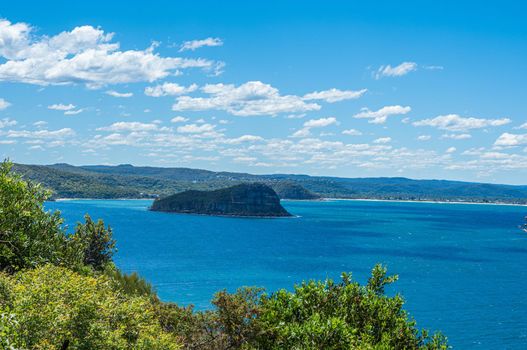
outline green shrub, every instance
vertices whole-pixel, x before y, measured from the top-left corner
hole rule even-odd
[[[415,327],[415,322],[409,319],[407,313],[402,309],[404,302],[400,296],[389,297],[384,295],[384,286],[395,281],[397,276],[386,276],[386,269],[377,264],[366,287],[352,281],[351,275],[343,274],[341,283],[336,283],[331,280],[321,282],[309,281],[295,287],[293,292],[281,290],[268,296],[262,296],[260,314],[257,320],[260,336],[255,339],[257,347],[268,349],[417,349],[423,348],[436,349],[447,349],[446,340],[439,335],[429,338],[427,331],[421,332]]]
[[[44,210],[43,203],[49,196],[49,192],[35,184],[23,181],[19,176],[11,172],[11,163],[3,162],[0,166],[0,271],[13,272],[20,269],[34,267],[45,263],[62,264],[72,264],[67,259],[67,248],[68,240],[61,228],[63,222],[58,212],[49,213]]]
[[[0,283],[8,287],[9,297],[3,301],[0,307],[2,315],[13,315],[14,322],[10,323],[11,333],[16,335],[13,340],[15,348],[28,349],[64,349],[102,349],[179,349],[178,340],[174,335],[163,331],[156,315],[154,307],[149,298],[141,297],[131,297],[115,290],[110,279],[102,275],[97,277],[83,276],[68,269],[51,265],[19,272],[12,276],[4,275],[0,278]]]

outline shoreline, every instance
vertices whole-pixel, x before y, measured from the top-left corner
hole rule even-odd
[[[358,201],[381,202],[391,202],[414,203],[443,204],[453,204],[476,205],[488,205],[511,206],[517,206],[526,207],[527,203],[525,204],[501,202],[480,202],[458,201],[411,200],[384,199],[366,198],[340,198],[325,197],[317,199],[281,199],[281,201],[304,202],[312,202],[335,201]],[[61,202],[74,201],[87,200],[91,201],[92,200],[132,200],[136,201],[143,200],[155,200],[155,198],[57,198],[51,201]]]
[[[522,207],[527,206],[527,204],[512,203],[500,202],[480,202],[458,201],[450,201],[418,200],[407,200],[385,199],[359,198],[323,198],[322,201],[359,201],[382,202],[391,202],[414,203],[442,204],[453,204],[476,205],[487,205],[510,206],[520,206]]]

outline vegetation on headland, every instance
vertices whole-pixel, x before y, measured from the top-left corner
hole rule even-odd
[[[210,191],[201,191],[191,190],[178,193],[167,197],[156,199],[151,206],[151,210],[168,212],[213,215],[255,217],[287,217],[292,215],[280,204],[280,199],[274,190],[265,184],[257,183],[245,183],[226,188]]]
[[[271,175],[256,175],[241,173],[221,172],[184,168],[137,167],[130,165],[108,166],[73,166],[66,164],[59,164],[44,166],[15,164],[15,170],[29,180],[35,181],[50,189],[54,198],[152,198],[161,197],[188,190],[213,190],[232,186],[240,183],[255,182],[265,183],[276,191],[281,199],[307,199],[328,198],[363,199],[429,201],[496,203],[527,204],[527,186],[518,186],[439,180],[415,180],[404,178],[345,178],[279,174]]]
[[[258,288],[243,288],[232,294],[225,291],[218,292],[212,302],[215,309],[203,312],[160,301],[150,285],[136,274],[128,275],[119,271],[111,259],[116,249],[111,230],[101,221],[94,222],[88,215],[70,234],[64,230],[61,214],[44,211],[43,203],[50,194],[39,185],[25,181],[11,170],[11,164],[4,162],[0,168],[0,349],[92,349],[285,349],[448,349],[446,338],[440,334],[431,335],[419,330],[403,309],[403,299],[398,295],[391,297],[384,294],[385,286],[395,281],[397,276],[388,276],[384,267],[376,265],[367,284],[363,286],[352,280],[351,275],[343,273],[341,281],[304,282],[292,291],[282,290],[269,294]]]

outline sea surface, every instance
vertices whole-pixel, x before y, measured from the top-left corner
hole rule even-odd
[[[390,273],[398,274],[400,279],[387,292],[401,293],[407,301],[405,307],[421,328],[444,331],[455,349],[527,349],[527,234],[519,229],[527,213],[527,207],[491,205],[390,202],[372,201],[322,201],[318,202],[284,201],[283,206],[298,217],[274,219],[233,218],[151,212],[147,210],[152,201],[146,200],[74,200],[45,203],[47,208],[61,210],[70,230],[88,212],[93,218],[101,218],[113,228],[118,250],[114,261],[125,272],[137,271],[152,283],[163,300],[176,302],[183,305],[194,304],[198,310],[211,308],[210,300],[214,292],[225,288],[231,292],[242,286],[262,286],[271,291],[292,286],[306,279],[339,278],[341,271],[351,271],[355,279],[362,283],[366,281],[372,267],[379,262],[387,265]]]

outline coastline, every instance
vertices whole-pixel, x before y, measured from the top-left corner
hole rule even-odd
[[[523,207],[527,206],[527,204],[512,203],[500,202],[480,202],[458,201],[450,201],[418,200],[406,200],[384,199],[360,198],[324,198],[321,200],[328,201],[359,201],[382,202],[391,202],[414,203],[442,204],[453,204],[476,205],[488,205],[511,206],[519,206]]]
[[[391,202],[414,203],[443,204],[453,204],[476,205],[488,205],[511,206],[516,206],[527,207],[527,204],[499,202],[480,202],[458,201],[445,201],[423,200],[406,200],[386,199],[364,198],[342,198],[322,197],[324,198],[312,199],[281,199],[281,201],[292,201],[296,202],[300,201],[305,202],[337,201],[359,201],[382,202]],[[87,200],[137,200],[135,201],[144,200],[155,200],[155,198],[57,198],[52,201],[61,202]]]

